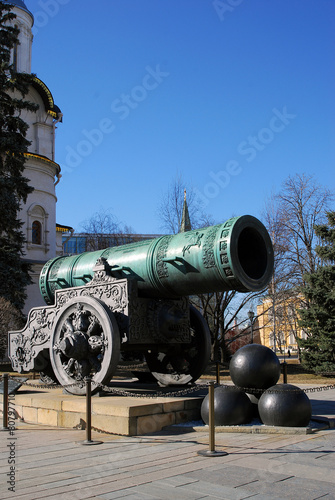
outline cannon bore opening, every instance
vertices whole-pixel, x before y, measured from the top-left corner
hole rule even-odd
[[[238,256],[241,267],[248,277],[255,280],[261,279],[266,271],[268,259],[266,244],[263,237],[256,228],[244,228],[238,238]]]

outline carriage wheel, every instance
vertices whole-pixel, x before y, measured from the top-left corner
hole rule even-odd
[[[169,349],[165,352],[148,351],[145,356],[149,368],[153,375],[160,384],[164,386],[171,385],[185,385],[198,379],[204,371],[210,359],[211,343],[210,333],[206,322],[198,310],[194,307],[190,305],[190,322],[191,344]]]
[[[120,339],[118,326],[113,314],[101,300],[87,296],[73,298],[67,302],[60,311],[54,329],[50,349],[50,359],[55,374],[60,384],[64,386],[75,385],[71,387],[66,387],[67,391],[73,394],[82,395],[86,394],[85,377],[90,376],[95,384],[105,384],[109,382],[116,370],[120,354]],[[98,390],[93,383],[92,394]]]

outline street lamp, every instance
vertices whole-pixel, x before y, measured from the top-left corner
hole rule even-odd
[[[253,326],[256,319],[254,312],[251,310],[249,311],[248,312],[248,316],[250,321],[251,329],[251,344],[253,344]]]

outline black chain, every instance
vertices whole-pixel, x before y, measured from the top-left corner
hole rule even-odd
[[[92,383],[97,387],[101,388],[103,391],[123,396],[130,397],[142,398],[173,397],[184,396],[190,394],[194,392],[198,392],[204,388],[208,388],[209,383],[205,384],[200,384],[185,388],[175,391],[166,393],[162,391],[158,391],[149,394],[147,393],[130,392],[125,390],[110,387],[95,383],[92,379]]]
[[[129,397],[144,398],[173,397],[184,396],[196,392],[209,387],[210,382],[195,385],[171,392],[157,391],[153,393],[141,393],[123,390],[103,385],[92,380],[92,384],[97,388],[99,388],[105,392],[112,393],[117,395]],[[232,385],[220,384],[222,385],[214,384],[218,387],[223,387],[232,390],[238,389],[250,394],[261,394],[265,392],[268,394],[275,394],[282,393],[283,389],[261,389],[240,387]],[[33,388],[44,389],[57,389],[61,388],[66,389],[76,387],[83,388],[84,381],[81,381],[66,385],[50,384],[34,384],[23,381],[22,385]],[[295,388],[290,388],[288,392],[301,392],[310,393],[326,391],[335,389],[335,384],[330,384],[325,386],[311,387],[301,389],[297,387]],[[15,381],[18,377],[10,377],[8,378]]]
[[[297,393],[302,391],[306,393],[310,393],[319,392],[335,389],[335,384],[329,384],[331,385],[324,386],[301,388],[298,387],[292,388],[284,392],[295,392]],[[266,389],[248,388],[244,388],[236,386],[236,388],[250,394],[262,394],[265,392],[268,394],[273,394],[284,393],[283,389]],[[226,386],[229,387],[233,387],[231,386]]]
[[[119,370],[127,370],[129,371],[139,369],[139,368],[143,368],[147,366],[147,364],[148,363],[144,362],[140,364],[126,365],[118,365],[117,368]]]
[[[168,397],[176,396],[181,395],[186,395],[195,392],[197,392],[203,388],[207,388],[210,383],[195,385],[191,387],[184,388],[177,391],[167,393],[162,391],[157,391],[154,393],[149,394],[137,393],[131,391],[127,391],[115,388],[106,386],[91,380],[92,384],[104,391],[124,396],[137,397],[147,398]],[[45,389],[58,389],[62,388],[66,390],[66,389],[76,387],[82,388],[86,381],[79,381],[71,384],[62,385],[54,383],[55,384],[36,384],[28,382],[22,382],[21,385],[32,388]],[[17,380],[17,377],[8,376],[8,380]]]

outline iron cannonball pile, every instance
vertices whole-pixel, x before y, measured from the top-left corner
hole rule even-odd
[[[214,391],[214,422],[216,426],[249,424],[256,416],[264,425],[291,427],[306,427],[311,419],[311,404],[307,395],[299,388],[290,384],[277,384],[280,376],[280,362],[275,353],[267,347],[257,344],[249,344],[239,349],[231,359],[229,369],[234,386],[217,386]],[[201,416],[205,424],[209,424],[209,395],[204,398],[201,408]]]

